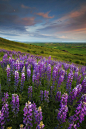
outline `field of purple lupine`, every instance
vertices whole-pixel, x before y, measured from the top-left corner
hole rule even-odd
[[[9,128],[10,129],[86,129],[86,66],[76,65],[76,64],[57,61],[55,60],[51,60],[51,56],[50,55],[48,59],[44,57],[40,56],[34,56],[30,54],[13,51],[9,51],[2,49],[0,49],[0,59],[2,55],[2,58],[0,62],[0,128],[3,129],[7,129],[8,126]]]

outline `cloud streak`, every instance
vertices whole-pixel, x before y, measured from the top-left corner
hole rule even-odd
[[[53,16],[49,16],[47,15],[51,12],[50,11],[46,13],[39,12],[41,13],[35,13],[35,14],[43,17],[44,18],[54,18],[54,14]]]
[[[25,9],[31,8],[22,4],[21,7]]]

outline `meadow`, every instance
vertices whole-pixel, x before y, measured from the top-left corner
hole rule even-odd
[[[66,61],[67,62],[79,64],[84,65],[86,66],[86,44],[79,44],[81,43],[77,44],[79,43],[76,44],[72,43],[74,44],[65,43],[61,44],[63,43],[51,43],[53,44],[49,43],[30,43],[28,44],[22,43],[11,41],[1,38],[0,39],[0,48],[3,49],[3,48],[7,50],[12,50],[24,52],[30,53],[30,54],[42,56],[48,58],[49,55],[51,55],[51,59],[62,61]]]
[[[9,127],[9,129],[24,129],[60,129],[86,129],[86,74],[86,66],[81,64],[79,61],[76,65],[74,60],[73,59],[74,63],[70,61],[69,60],[70,55],[66,63],[66,59],[63,57],[61,62],[60,57],[57,58],[60,60],[56,60],[56,55],[54,55],[54,52],[57,52],[57,50],[52,48],[42,47],[33,45],[23,44],[18,43],[9,41],[8,40],[0,39],[0,94],[0,127],[1,129]],[[47,55],[50,54],[50,50],[52,50],[53,51],[51,56]],[[66,55],[64,51],[62,51],[61,55]],[[46,49],[47,54],[43,53],[44,50],[44,53]],[[83,56],[86,60],[84,53]],[[60,54],[60,50],[58,50],[58,54],[59,52]],[[82,62],[86,63],[85,60]],[[76,58],[77,62],[79,60]],[[77,54],[76,57],[79,57]]]

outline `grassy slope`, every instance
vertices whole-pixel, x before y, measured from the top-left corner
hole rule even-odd
[[[62,61],[62,60],[67,61],[68,61],[80,64],[86,65],[86,55],[82,53],[83,54],[79,53],[81,54],[75,53],[73,55],[73,49],[71,54],[71,51],[70,53],[67,51],[63,51],[56,48],[57,49],[53,48],[56,47],[56,44],[51,44],[50,47],[52,48],[49,48],[49,44],[46,44],[46,45],[42,43],[43,44],[39,44],[42,46],[37,46],[32,44],[19,43],[17,42],[11,41],[1,38],[0,39],[0,47],[1,49],[12,50],[18,51],[25,52],[33,54],[36,54],[42,56],[40,55],[47,57],[50,55],[51,55],[52,59],[55,58]],[[66,49],[61,48],[64,50]],[[36,44],[38,45],[38,43]],[[77,50],[78,52],[78,49]]]

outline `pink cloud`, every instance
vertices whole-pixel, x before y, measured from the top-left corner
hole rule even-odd
[[[30,8],[29,7],[22,4],[21,7],[26,9]]]
[[[67,14],[59,19],[57,20],[64,20],[76,18],[77,20],[77,18],[82,16],[86,14],[86,5],[82,5],[81,8],[76,11],[73,11]]]
[[[36,13],[36,14],[45,18],[54,18],[54,16],[48,16],[48,15],[50,11],[46,13],[39,12],[41,13]]]
[[[26,26],[30,26],[35,24],[34,18],[35,19],[34,17],[25,17],[23,18],[16,21],[16,22],[22,25]]]
[[[75,32],[73,31],[77,32],[84,31],[86,30],[86,5],[82,5],[78,10],[74,11],[71,12],[56,20],[53,22],[58,22],[59,20],[63,22],[60,23],[61,27],[62,25],[66,26],[64,28],[65,32],[63,33],[68,32],[73,32],[71,31]],[[60,27],[59,30],[60,32]]]
[[[71,12],[68,16],[68,17],[73,18],[77,18],[82,16],[86,14],[86,5],[82,5],[80,9],[76,11]]]

